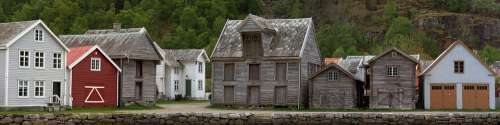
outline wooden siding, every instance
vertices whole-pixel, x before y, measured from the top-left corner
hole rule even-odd
[[[129,60],[126,59],[120,60],[119,59],[114,61],[121,67],[122,71],[121,85],[122,85],[120,88],[122,93],[120,98],[121,102],[119,103],[125,103],[129,101],[133,101],[136,100],[135,97],[135,88],[136,82],[142,82],[142,93],[142,100],[137,100],[140,101],[144,101],[147,103],[155,103],[156,89],[156,61],[144,60],[142,60],[143,66],[143,77],[141,78],[136,78],[136,61],[131,59]]]
[[[323,72],[311,80],[312,91],[310,97],[311,101],[310,106],[313,108],[354,108],[356,104],[356,89],[355,80],[343,72],[339,70],[332,66],[331,68]],[[328,72],[335,71],[339,73],[339,80],[328,80]]]
[[[392,51],[387,54],[382,56],[370,64],[370,89],[371,93],[370,98],[370,108],[384,108],[407,109],[414,109],[416,101],[416,63],[412,61],[400,54],[394,57],[391,55]],[[387,75],[387,67],[391,65],[397,65],[398,67],[399,76],[391,77]]]
[[[0,72],[4,74],[1,74],[0,77],[0,106],[6,105],[5,104],[5,95],[6,97],[5,93],[6,91],[5,84],[6,86],[5,82],[6,65],[6,63],[5,65],[6,61],[4,60],[8,59],[4,56],[6,56],[6,50],[0,50]]]
[[[78,64],[72,69],[72,74],[71,91],[73,99],[72,103],[74,107],[116,107],[118,95],[117,94],[117,82],[118,70],[113,66],[111,62],[106,59],[97,49],[92,54],[88,56]],[[97,90],[101,95],[103,99],[104,103],[86,103],[85,101],[91,90],[90,88],[85,88],[85,86],[100,86],[104,87]],[[101,62],[101,71],[90,71],[90,66],[91,58],[100,58]],[[97,97],[90,101],[95,101],[101,99],[95,94],[98,94],[94,91],[93,96]],[[99,53],[96,55],[95,53]]]
[[[34,39],[34,29],[33,29],[24,35],[8,48],[9,57],[9,65],[8,92],[8,106],[45,106],[49,101],[49,99],[52,95],[52,82],[57,81],[61,82],[61,95],[66,96],[66,100],[70,94],[64,93],[70,91],[66,89],[66,68],[58,69],[52,67],[53,52],[62,53],[63,66],[65,65],[66,51],[56,40],[53,36],[39,24],[35,29],[43,29],[43,34],[44,42],[35,42]],[[17,87],[17,80],[28,80],[29,82],[28,98],[18,98]],[[35,51],[40,51],[44,52],[45,59],[44,60],[45,69],[34,69],[34,56]],[[28,50],[30,53],[29,58],[29,68],[19,68],[19,50]],[[34,97],[34,80],[44,80],[44,89],[45,93],[43,98]]]
[[[301,67],[300,65],[301,76],[300,81],[301,79],[301,99],[300,103],[303,104],[310,101],[308,99],[309,95],[307,94],[309,94],[308,89],[309,91],[308,85],[308,81],[315,72],[310,74],[309,70],[309,66],[312,64],[318,67],[323,64],[323,62],[320,55],[320,51],[315,40],[315,32],[314,27],[311,23],[307,36],[308,34],[306,41],[301,57]]]

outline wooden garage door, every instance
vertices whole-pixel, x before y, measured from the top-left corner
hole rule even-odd
[[[456,109],[456,90],[454,85],[439,85],[433,84],[435,85],[431,85],[430,102],[430,108],[433,109]]]
[[[249,86],[248,91],[248,101],[249,103],[247,104],[252,105],[259,105],[259,100],[260,94],[259,87],[257,86]]]
[[[227,104],[233,104],[234,102],[234,87],[232,86],[224,86],[224,103]]]
[[[479,85],[467,84],[463,86],[463,109],[488,109],[488,101],[489,97],[488,96],[488,86],[486,85]]]

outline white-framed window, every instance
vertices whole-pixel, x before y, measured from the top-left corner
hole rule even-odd
[[[338,71],[332,71],[328,72],[328,79],[329,81],[338,80],[339,79],[339,75]]]
[[[399,76],[398,67],[393,65],[392,66],[388,66],[387,69],[387,75],[390,77],[394,77]]]
[[[198,80],[198,90],[203,90],[203,80]]]
[[[174,80],[174,91],[178,91],[179,89],[179,80]]]
[[[179,74],[180,71],[178,70],[180,70],[179,67],[175,67],[174,70],[174,74]]]
[[[397,57],[398,55],[399,54],[395,52],[391,52],[391,56],[393,57]]]
[[[198,71],[199,73],[203,73],[203,63],[202,62],[198,62]]]
[[[34,64],[35,68],[44,68],[44,58],[45,60],[44,52],[43,52],[37,51],[39,52],[35,52],[35,59]]]
[[[60,69],[62,68],[62,53],[54,53],[53,56],[53,68]]]
[[[39,29],[35,29],[34,40],[36,42],[44,42],[43,35],[43,30]]]
[[[100,58],[91,58],[91,71],[100,71],[101,69],[101,63]]]
[[[25,51],[21,50],[23,51],[19,51],[19,67],[24,68],[29,68],[29,51]]]
[[[37,97],[44,97],[44,81],[38,80],[36,81],[34,81],[34,96]]]
[[[24,80],[18,80],[18,97],[22,97],[24,98],[28,97],[28,90],[29,84],[28,86],[28,81]]]

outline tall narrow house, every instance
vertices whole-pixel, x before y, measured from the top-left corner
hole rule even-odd
[[[396,48],[392,48],[374,57],[368,61],[368,72],[369,85],[367,86],[369,99],[369,107],[376,109],[414,109],[416,104],[417,98],[417,73],[417,69],[418,61],[416,57],[408,55]]]
[[[320,56],[319,49],[315,40],[315,34],[313,22],[311,18],[292,19],[266,19],[250,14],[243,20],[228,20],[225,25],[212,54],[213,74],[212,99],[214,104],[221,105],[262,106],[300,106],[304,106],[308,100],[308,78],[312,76],[322,63]]]
[[[157,95],[156,76],[156,65],[164,58],[160,55],[160,51],[148,34],[145,28],[137,28],[121,29],[119,25],[115,24],[113,29],[95,30],[88,30],[85,34],[79,35],[62,35],[61,39],[68,47],[75,47],[93,45],[97,45],[102,48],[119,67],[122,71],[119,78],[119,86],[120,104],[131,102],[135,102],[147,104],[154,104]]]
[[[70,100],[66,66],[66,57],[68,49],[41,20],[28,21],[4,23],[0,23],[0,72],[2,72],[0,76],[0,107],[43,107],[52,104],[69,105]]]

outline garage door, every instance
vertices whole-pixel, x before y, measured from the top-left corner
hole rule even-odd
[[[467,84],[463,86],[463,109],[488,109],[488,101],[489,97],[488,96],[488,86],[486,85],[479,85]]]
[[[431,104],[430,108],[433,109],[456,109],[456,95],[455,86],[453,85],[439,85],[433,84],[435,85],[431,85],[431,95],[430,104]]]

